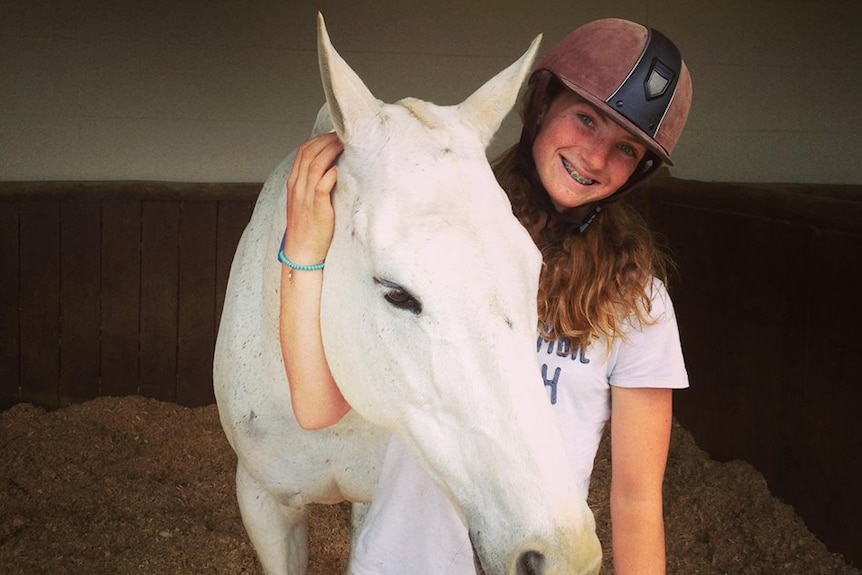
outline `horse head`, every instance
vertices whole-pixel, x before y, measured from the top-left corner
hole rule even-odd
[[[539,46],[538,37],[520,59],[494,77],[458,106],[441,106],[411,98],[388,104],[380,102],[332,47],[321,16],[318,37],[320,68],[331,122],[346,147],[338,163],[338,184],[333,196],[337,224],[324,273],[321,316],[324,344],[332,373],[346,399],[361,416],[397,435],[448,495],[467,523],[477,556],[487,575],[595,573],[602,557],[586,495],[572,480],[564,448],[534,355],[537,324],[536,300],[542,256],[512,211],[488,164],[484,151],[514,102]]]

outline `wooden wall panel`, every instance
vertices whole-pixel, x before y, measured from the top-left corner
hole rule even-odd
[[[216,333],[216,321],[215,317],[216,299],[217,221],[218,206],[217,202],[184,201],[181,208],[181,222],[179,247],[178,344],[176,401],[184,405],[195,406],[206,405],[215,401],[212,386],[212,362],[202,362],[200,358],[213,356]]]
[[[101,365],[100,394],[112,396],[135,395],[139,390],[139,341],[141,285],[141,201],[133,198],[125,199],[108,198],[102,201],[101,290],[100,324],[101,328]]]
[[[167,401],[176,401],[178,303],[179,263],[179,202],[144,200],[142,204],[141,252],[140,337],[140,360],[139,393],[145,396]]]
[[[94,199],[61,200],[60,209],[60,354],[60,368],[59,401],[62,406],[98,397],[100,390],[100,325],[101,229],[101,203]]]
[[[35,201],[21,203],[19,207],[19,285],[20,383],[22,400],[38,404],[57,404],[59,400],[59,391],[57,383],[59,379],[60,249],[59,202],[54,199],[42,199]]]
[[[0,319],[0,409],[24,400],[50,409],[102,395],[143,395],[187,405],[204,405],[212,402],[212,358],[229,270],[239,237],[247,224],[260,188],[260,184],[192,184],[149,182],[0,182]]]
[[[17,200],[0,202],[0,410],[3,410],[20,401],[19,386],[19,362],[20,354],[19,321],[19,277],[18,204]]]
[[[858,333],[862,324],[862,307],[859,303],[862,286],[862,235],[825,230],[815,235],[812,261],[809,315],[810,335],[805,354],[807,383],[799,398],[801,419],[792,423],[798,431],[793,467],[781,477],[782,489],[815,533],[828,534],[830,548],[843,550],[844,554],[862,565],[862,495],[859,490],[858,479],[862,478],[862,426],[859,422],[862,405],[862,338]],[[816,487],[799,479],[816,473],[818,478]],[[800,474],[799,469],[811,470]],[[846,551],[855,550],[853,556]]]

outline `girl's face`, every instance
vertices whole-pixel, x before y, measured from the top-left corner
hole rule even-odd
[[[603,114],[595,107],[572,92],[564,91],[553,101],[545,115],[532,149],[534,161],[540,178],[557,210],[563,211],[603,199],[611,195],[626,182],[646,153],[646,147],[633,135]]]

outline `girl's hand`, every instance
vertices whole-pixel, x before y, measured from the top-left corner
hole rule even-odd
[[[299,146],[295,161],[287,180],[287,219],[285,249],[285,254],[290,260],[299,264],[312,265],[323,261],[330,245],[334,229],[334,213],[331,201],[331,193],[335,186],[337,178],[336,160],[343,150],[343,145],[335,133],[328,133],[316,137]]]

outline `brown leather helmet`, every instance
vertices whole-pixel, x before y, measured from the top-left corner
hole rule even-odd
[[[650,152],[626,184],[602,203],[613,201],[655,172],[662,163],[671,164],[671,155],[687,120],[692,98],[692,86],[689,71],[674,43],[658,31],[627,20],[609,18],[594,21],[577,28],[549,51],[538,64],[530,78],[522,109],[523,128],[521,136],[519,160],[536,188],[535,168],[532,164],[532,144],[539,130],[543,115],[554,97],[566,88],[578,94],[642,141]],[[583,232],[601,209],[601,204],[577,228]],[[548,205],[547,193],[543,188],[535,190],[543,204]]]

